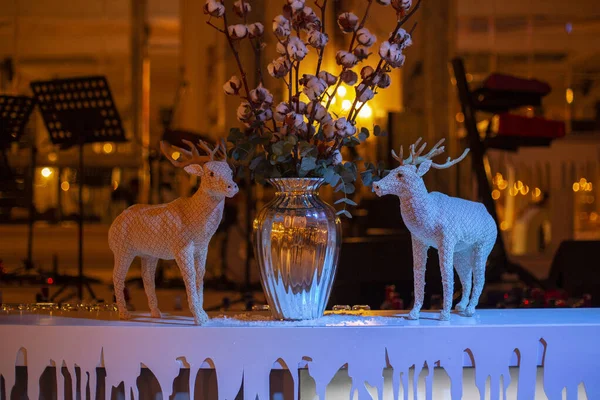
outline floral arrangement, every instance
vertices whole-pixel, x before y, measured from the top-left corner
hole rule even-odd
[[[272,94],[265,86],[263,72],[258,70],[259,85],[253,89],[249,86],[246,72],[240,60],[239,46],[249,43],[258,58],[266,45],[263,41],[265,26],[259,22],[248,22],[251,5],[249,1],[238,0],[233,3],[233,11],[241,22],[232,24],[224,0],[207,0],[203,9],[209,17],[207,23],[226,36],[229,46],[235,57],[240,76],[233,76],[222,86],[226,94],[241,97],[241,102],[237,110],[237,118],[245,128],[231,128],[228,139],[233,145],[230,158],[249,167],[255,180],[261,182],[268,178],[289,177],[321,177],[337,191],[349,194],[354,192],[358,171],[356,162],[343,162],[341,151],[343,147],[354,147],[367,139],[371,132],[366,128],[356,129],[356,118],[366,103],[391,84],[390,71],[403,66],[405,59],[404,50],[412,44],[411,32],[402,27],[420,6],[420,0],[413,7],[412,0],[367,0],[362,19],[351,12],[342,12],[337,19],[337,24],[344,34],[352,35],[348,48],[335,52],[335,59],[340,69],[335,74],[321,68],[324,52],[330,38],[325,30],[325,14],[328,0],[315,0],[314,4],[320,15],[303,0],[284,0],[283,13],[275,17],[272,23],[272,32],[277,41],[276,48],[279,57],[268,64],[267,71],[270,76],[284,82],[287,89],[287,98],[276,104]],[[381,42],[376,50],[377,37],[364,26],[374,2],[382,6],[391,6],[397,15],[397,23],[387,39]],[[329,110],[334,96],[342,83],[353,87],[355,96],[352,106],[341,116]],[[309,74],[300,67],[309,51],[316,51],[318,58],[316,69]],[[368,171],[363,175],[370,178],[375,167],[371,164],[364,164]],[[377,136],[386,135],[379,127],[375,126],[372,133]],[[374,52],[377,64],[365,65]],[[354,203],[345,197],[339,201],[349,205]],[[344,208],[340,213],[351,216]]]

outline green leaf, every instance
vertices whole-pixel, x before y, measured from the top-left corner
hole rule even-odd
[[[273,153],[274,154],[278,156],[282,155],[284,152],[285,141],[279,141],[275,143],[274,143],[271,148]]]
[[[347,217],[348,218],[352,218],[352,216],[349,211],[348,211],[344,209],[339,211],[335,214],[338,215],[343,215]]]
[[[344,197],[345,198],[341,198],[334,203],[335,204],[340,204],[344,203],[353,206],[357,206],[357,203],[348,198]]]
[[[301,141],[298,143],[299,147],[299,151],[301,156],[303,157],[308,156],[312,156],[316,157],[318,154],[317,147],[313,144],[310,143],[306,141]]]
[[[378,137],[383,137],[387,136],[387,132],[381,130],[381,128],[379,125],[375,125],[373,130],[373,134]]]
[[[350,183],[346,183],[344,186],[343,191],[345,194],[351,194],[355,192],[355,188],[354,184]]]
[[[336,173],[334,167],[330,167],[325,170],[323,177],[328,184],[333,187],[335,187],[338,183],[340,179],[340,175]]]
[[[369,131],[367,128],[363,127],[364,128],[361,128],[359,135],[358,133],[358,138],[360,141],[361,142],[365,142],[363,141],[367,140],[370,135]]]
[[[252,160],[249,166],[250,170],[256,170],[259,165],[259,164],[265,160],[264,155],[260,155]]]
[[[361,179],[364,186],[371,187],[371,186],[373,182],[373,175],[371,171],[364,171],[362,172],[361,173]]]
[[[300,173],[305,173],[305,174],[315,169],[316,167],[316,160],[314,157],[308,156],[303,158],[302,159],[300,169]]]
[[[227,139],[230,142],[235,144],[238,141],[245,138],[245,136],[243,132],[238,128],[231,128]]]

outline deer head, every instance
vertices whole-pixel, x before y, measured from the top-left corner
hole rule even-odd
[[[422,177],[428,172],[430,168],[441,169],[446,169],[458,163],[464,159],[470,150],[466,149],[458,159],[452,160],[449,156],[445,164],[437,164],[432,161],[432,158],[444,152],[445,148],[442,146],[444,139],[440,140],[427,154],[421,155],[426,148],[427,142],[418,147],[422,140],[420,137],[416,142],[409,147],[410,156],[406,159],[403,159],[403,149],[401,145],[399,156],[392,149],[392,154],[393,158],[400,162],[400,166],[390,171],[386,177],[373,184],[373,188],[376,193],[380,197],[384,195],[391,194],[397,195],[414,193],[414,192],[425,188]]]
[[[191,149],[189,150],[170,145],[163,141],[160,144],[162,152],[171,163],[175,166],[183,169],[189,174],[201,177],[200,189],[213,196],[219,197],[223,196],[232,197],[238,192],[238,186],[233,180],[233,173],[230,167],[226,161],[215,160],[216,157],[226,157],[226,150],[224,142],[218,142],[213,150],[205,141],[200,141],[196,144],[186,140],[182,141]],[[173,151],[179,152],[180,156],[176,160],[172,158]],[[207,155],[199,155],[198,148],[204,151]]]

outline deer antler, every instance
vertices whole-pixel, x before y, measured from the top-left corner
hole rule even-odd
[[[445,164],[437,164],[432,162],[431,167],[437,169],[445,169],[450,167],[458,163],[464,159],[469,152],[470,148],[467,148],[460,157],[454,160],[453,161],[449,156]]]
[[[407,159],[403,159],[403,149],[402,145],[398,156],[393,149],[391,152],[393,158],[399,161],[400,165],[418,165],[427,160],[430,160],[444,152],[445,148],[442,144],[444,143],[445,139],[438,141],[429,152],[422,156],[421,155],[425,149],[427,144],[426,142],[419,147],[418,147],[422,140],[422,138],[418,138],[416,142],[409,146],[410,155]],[[467,148],[464,153],[457,160],[452,160],[449,157],[445,164],[440,164],[432,163],[432,167],[438,169],[443,169],[448,168],[464,159],[469,151]]]
[[[166,141],[161,141],[160,144],[161,150],[166,157],[174,166],[182,168],[192,164],[198,164],[200,165],[210,161],[213,161],[215,156],[221,148],[219,144],[215,149],[211,149],[209,145],[204,141],[200,141],[197,145],[187,140],[183,139],[182,142],[189,146],[190,150],[188,150],[175,146],[169,145]],[[181,156],[177,160],[173,159],[171,154],[174,148]],[[198,146],[209,155],[200,155],[198,151]]]

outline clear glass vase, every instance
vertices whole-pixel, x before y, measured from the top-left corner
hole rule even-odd
[[[268,180],[276,189],[275,198],[258,213],[253,223],[253,241],[255,254],[261,274],[261,282],[271,310],[275,318],[289,320],[307,320],[321,317],[325,310],[333,284],[341,245],[341,223],[334,208],[321,200],[318,191],[324,180],[319,178],[278,178]]]

